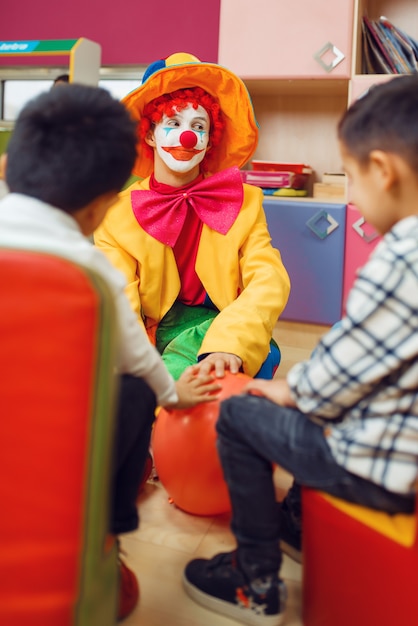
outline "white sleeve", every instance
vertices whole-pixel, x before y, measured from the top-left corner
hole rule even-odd
[[[116,309],[118,340],[118,371],[122,374],[130,374],[144,379],[154,392],[159,406],[165,406],[169,404],[175,404],[178,400],[174,379],[168,371],[158,351],[150,342],[146,334],[141,327],[125,293],[125,279],[122,273],[113,267],[102,253],[98,251],[102,259],[98,259],[100,266],[100,274],[104,276],[112,291]]]

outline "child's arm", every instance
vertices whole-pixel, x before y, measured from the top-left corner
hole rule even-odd
[[[179,409],[192,407],[199,403],[209,402],[215,399],[221,389],[221,385],[216,380],[213,374],[199,374],[197,368],[194,366],[186,369],[175,384],[178,397],[178,403],[167,405],[167,408],[175,408]]]
[[[300,412],[327,419],[340,419],[348,413],[361,417],[363,413],[381,415],[385,410],[389,414],[393,413],[393,407],[402,405],[401,399],[410,383],[400,385],[398,381],[407,379],[413,380],[412,365],[416,362],[418,353],[417,274],[416,236],[405,231],[412,226],[408,223],[403,230],[398,225],[396,235],[388,234],[374,251],[368,261],[360,270],[349,295],[346,306],[346,314],[340,322],[324,334],[309,360],[297,364],[288,372],[287,379]],[[406,403],[400,412],[405,412]]]

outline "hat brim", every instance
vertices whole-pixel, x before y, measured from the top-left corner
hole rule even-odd
[[[220,142],[212,152],[208,152],[207,158],[209,169],[212,173],[234,166],[241,167],[249,160],[254,153],[258,143],[258,126],[256,121],[252,104],[247,88],[241,79],[225,68],[216,64],[197,62],[185,64],[169,66],[154,73],[139,87],[126,96],[122,101],[129,111],[134,119],[140,120],[145,106],[154,99],[164,94],[185,88],[200,87],[217,99],[225,119],[225,128]],[[138,145],[138,156],[133,171],[135,175],[144,178],[152,173],[153,167],[153,162],[142,154]]]

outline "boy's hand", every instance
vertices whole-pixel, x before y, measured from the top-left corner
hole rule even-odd
[[[297,407],[290,393],[290,389],[286,379],[275,379],[271,380],[257,379],[253,379],[247,384],[243,390],[243,392],[256,395],[262,395],[278,405],[290,407]]]
[[[242,365],[242,359],[236,355],[230,353],[220,352],[211,353],[203,359],[200,362],[197,366],[201,375],[207,375],[213,370],[217,378],[222,378],[225,374],[225,370],[229,370],[233,375],[239,372]]]
[[[212,401],[215,400],[221,389],[221,385],[216,380],[212,374],[202,374],[199,370],[198,366],[193,366],[186,369],[176,383],[176,388],[179,399],[176,405],[172,405],[165,408],[171,408],[182,409],[192,407],[199,403]]]

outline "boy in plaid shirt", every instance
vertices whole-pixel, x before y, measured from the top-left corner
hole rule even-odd
[[[278,574],[290,519],[295,537],[300,530],[300,485],[305,485],[353,502],[393,514],[414,511],[418,453],[418,186],[418,76],[401,76],[375,87],[351,106],[339,123],[338,134],[343,165],[350,182],[351,199],[366,219],[384,237],[359,273],[348,298],[346,316],[322,338],[310,359],[293,367],[285,379],[251,381],[246,389],[247,394],[225,400],[218,423],[218,448],[232,503],[232,527],[237,543],[237,550],[209,559],[196,559],[186,567],[184,581],[186,591],[198,602],[247,624],[273,626],[279,624],[284,608],[284,586]],[[294,475],[295,482],[282,506],[276,503],[272,472],[274,462]]]

